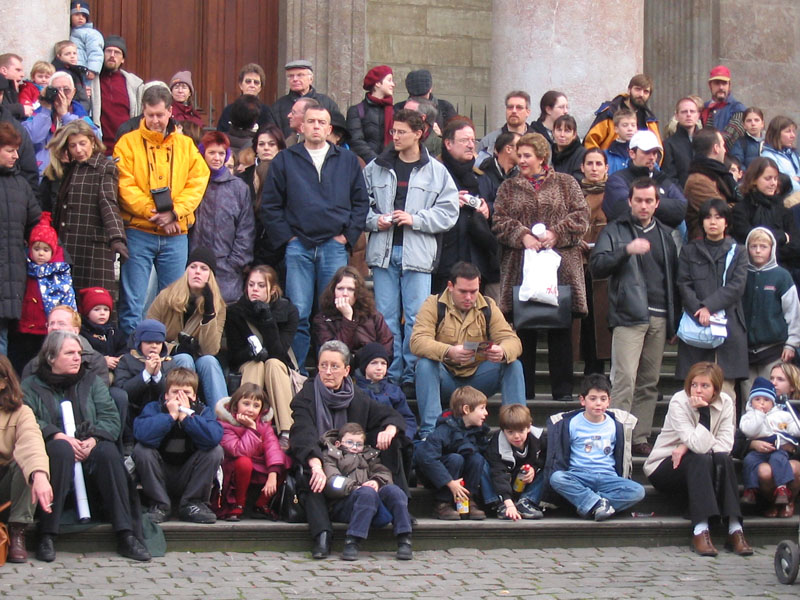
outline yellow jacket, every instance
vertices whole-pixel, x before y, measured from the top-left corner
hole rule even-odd
[[[163,187],[170,187],[174,213],[178,218],[182,234],[186,234],[195,220],[194,212],[203,198],[210,175],[209,168],[189,137],[174,132],[168,133],[166,137],[159,133],[147,129],[143,118],[138,128],[121,137],[115,146],[113,156],[118,161],[119,177],[119,203],[121,216],[126,226],[152,234],[166,235],[163,229],[147,220],[154,214],[155,204],[150,191]]]
[[[445,363],[452,374],[459,377],[468,377],[474,374],[480,364],[486,359],[479,354],[473,362],[465,365],[457,365],[450,363],[445,357],[451,346],[462,344],[466,341],[482,342],[487,340],[503,347],[506,362],[510,363],[517,359],[522,353],[521,341],[505,319],[503,314],[493,299],[478,294],[475,305],[465,315],[454,306],[449,289],[440,296],[431,294],[424,302],[417,314],[410,342],[410,349],[416,356]],[[487,336],[486,320],[482,309],[488,306],[491,311],[489,331]],[[437,328],[438,312],[438,305],[441,301],[445,306],[444,316]]]
[[[31,476],[36,471],[42,471],[49,477],[49,459],[46,453],[45,446],[40,427],[32,410],[29,406],[23,405],[13,412],[0,411],[0,465],[4,466],[14,461],[25,476],[26,482],[30,483]]]

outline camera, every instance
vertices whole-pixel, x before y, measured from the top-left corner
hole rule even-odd
[[[58,89],[52,86],[48,86],[41,92],[40,98],[51,104],[52,104],[58,99],[59,93]]]
[[[465,201],[465,205],[477,210],[480,208],[482,202],[481,198],[476,196],[468,194],[464,196]]]

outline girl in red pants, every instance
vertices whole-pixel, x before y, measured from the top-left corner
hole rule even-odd
[[[276,435],[272,427],[272,411],[265,392],[259,385],[248,383],[239,387],[230,399],[223,399],[218,402],[215,409],[217,417],[223,427],[221,445],[225,452],[222,464],[223,478],[220,507],[218,517],[231,521],[241,520],[249,485],[257,485],[262,488],[254,507],[254,517],[269,516],[267,504],[285,478],[286,470],[291,466],[291,460],[281,449]]]

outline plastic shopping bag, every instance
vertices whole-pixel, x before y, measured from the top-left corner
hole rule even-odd
[[[561,256],[553,249],[537,251],[527,248],[524,252],[522,283],[519,290],[519,301],[534,301],[558,306],[558,280],[557,275],[561,260]]]

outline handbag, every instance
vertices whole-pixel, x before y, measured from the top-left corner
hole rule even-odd
[[[278,489],[268,505],[269,511],[276,515],[283,521],[291,523],[298,523],[306,521],[305,509],[300,502],[297,490],[297,481],[293,473],[287,473],[284,481]]]
[[[567,285],[558,285],[558,304],[554,306],[550,304],[534,301],[519,301],[519,292],[520,286],[513,286],[512,291],[513,302],[512,306],[514,327],[518,330],[533,329],[561,329],[570,328],[572,321],[572,300],[571,287]]]
[[[308,377],[300,373],[296,358],[292,348],[289,348],[288,355],[292,366],[288,368],[293,392],[296,396],[302,389],[304,384],[308,378]]]
[[[706,326],[702,326],[691,314],[684,310],[680,320],[677,335],[686,344],[697,348],[706,349],[713,349],[718,347],[724,343],[727,337],[727,328],[724,335],[720,333],[713,333],[710,325]],[[737,244],[733,243],[726,256],[725,266],[722,279],[722,285],[724,286],[726,282],[727,271],[732,261]],[[713,314],[712,318],[725,319],[725,311],[722,310]],[[717,324],[717,328],[723,327]]]

